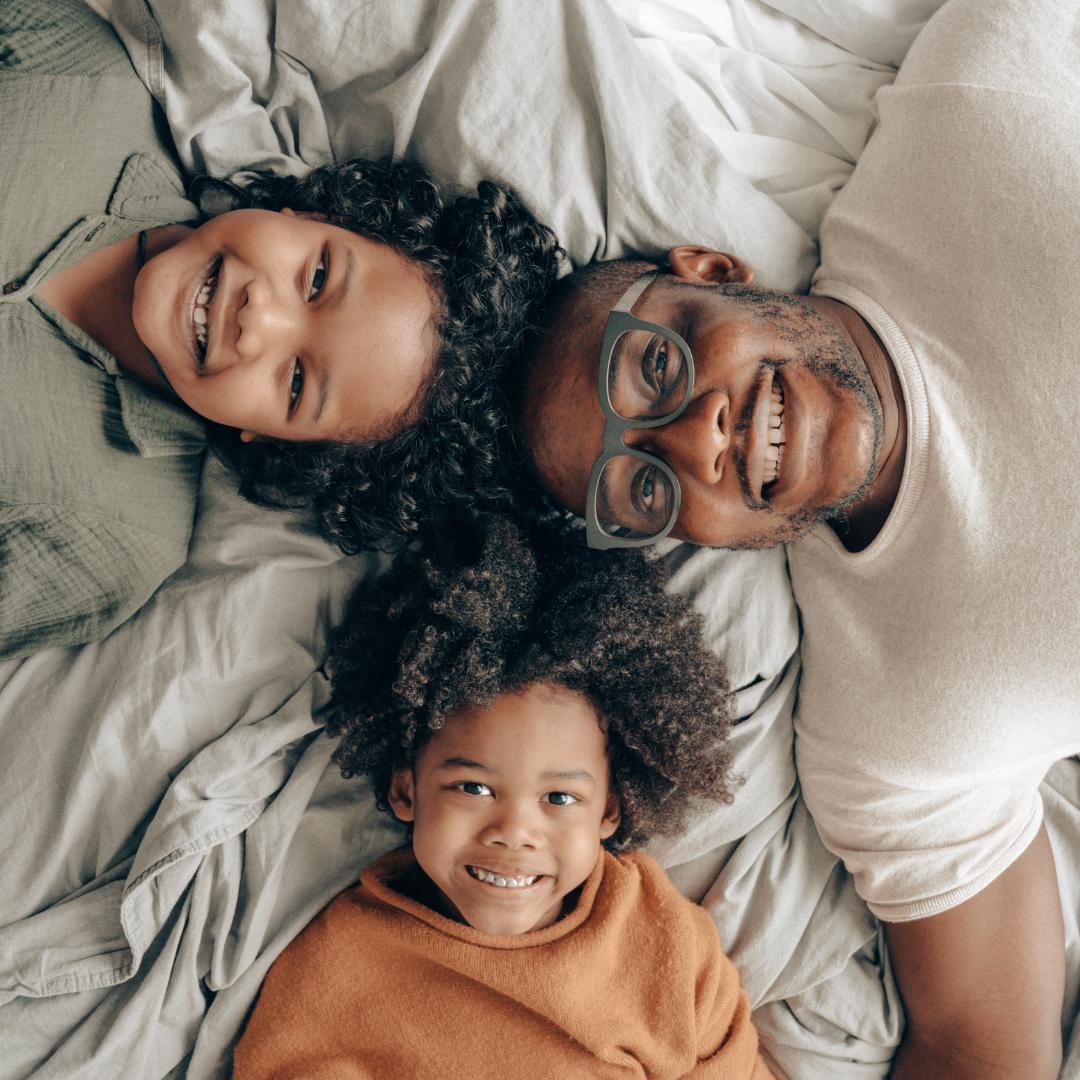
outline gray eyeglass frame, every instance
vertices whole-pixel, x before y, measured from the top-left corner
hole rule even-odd
[[[638,318],[632,314],[631,308],[660,271],[645,272],[635,280],[609,312],[599,359],[598,399],[605,418],[601,452],[592,466],[588,482],[585,507],[587,546],[594,549],[635,548],[655,544],[671,532],[677,520],[681,502],[681,486],[673,470],[659,457],[625,444],[622,439],[627,430],[659,427],[674,421],[685,410],[693,394],[695,374],[692,352],[683,338],[667,327]],[[683,399],[673,411],[663,416],[645,419],[627,419],[619,416],[611,404],[608,383],[612,355],[616,344],[623,334],[636,329],[645,330],[663,336],[677,345],[687,363],[687,381]],[[599,480],[605,466],[612,458],[625,455],[639,458],[660,468],[672,483],[673,504],[668,522],[660,532],[651,537],[631,538],[613,536],[602,529],[597,511]]]

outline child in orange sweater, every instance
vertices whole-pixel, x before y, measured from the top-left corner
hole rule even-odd
[[[725,739],[731,696],[722,664],[701,642],[699,618],[683,599],[665,594],[661,571],[635,552],[591,553],[574,537],[493,518],[479,525],[479,556],[469,563],[461,551],[403,558],[375,589],[361,589],[335,642],[328,730],[342,739],[334,755],[346,775],[371,774],[379,804],[411,827],[411,844],[382,858],[314,920],[273,965],[234,1059],[234,1080],[402,1080],[474,1078],[561,1080],[626,1077],[767,1080],[745,994],[706,911],[680,896],[655,862],[643,854],[613,854],[680,827],[692,796],[730,800]]]

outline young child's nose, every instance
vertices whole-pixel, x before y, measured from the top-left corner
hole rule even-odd
[[[528,812],[522,809],[507,808],[489,823],[485,831],[484,842],[488,844],[512,849],[521,848],[532,848],[537,846],[538,838],[537,829]]]

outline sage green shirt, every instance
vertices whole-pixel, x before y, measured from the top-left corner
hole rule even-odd
[[[147,227],[197,219],[197,211],[185,198],[160,116],[109,26],[77,0],[5,0],[0,5],[0,307],[0,658],[102,638],[144,604],[163,580],[186,561],[206,437],[201,420],[180,405],[165,400],[120,369],[115,358],[34,293],[52,275],[94,251]]]

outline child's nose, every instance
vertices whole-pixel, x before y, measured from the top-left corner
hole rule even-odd
[[[295,343],[300,333],[302,313],[297,306],[282,301],[270,285],[259,280],[255,280],[247,285],[242,302],[236,314],[238,332],[236,336],[236,351],[243,360],[257,359],[269,351],[282,354],[298,351]]]
[[[508,805],[501,808],[500,812],[489,822],[484,832],[483,841],[489,845],[503,847],[510,849],[535,848],[538,843],[538,832],[533,814],[525,807]]]

